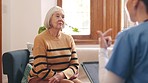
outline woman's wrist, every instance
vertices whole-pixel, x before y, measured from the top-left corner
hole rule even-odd
[[[62,72],[56,74],[60,79],[64,79],[65,77],[64,73]]]

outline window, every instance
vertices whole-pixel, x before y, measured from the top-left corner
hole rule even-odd
[[[65,29],[64,27],[63,31],[72,35],[90,35],[90,0],[63,0],[62,7],[64,9],[65,15],[65,21],[68,26],[65,26]],[[78,28],[79,32],[74,32],[71,30],[68,29],[72,29],[68,27],[70,26],[71,27]],[[69,3],[74,3],[70,5],[69,4]]]
[[[76,43],[77,44],[98,44],[98,36],[96,32],[98,30],[102,31],[106,31],[107,29],[111,28],[113,29],[111,33],[109,34],[112,36],[113,40],[117,34],[121,29],[121,0],[112,0],[114,1],[110,0],[87,0],[88,1],[90,1],[90,33],[88,34],[83,35],[81,34],[76,34],[78,35],[74,34],[73,36]],[[65,7],[64,3],[68,2],[68,4],[66,8],[68,8],[73,4],[75,3],[72,1],[78,1],[76,0],[57,0],[58,5],[62,7]],[[69,25],[74,27],[77,26],[75,27],[83,26],[76,23],[75,25],[73,24]],[[80,3],[81,2],[83,2],[83,3],[80,4],[82,4],[85,2],[82,1],[86,1],[86,0],[79,0],[79,2],[79,3],[75,5],[79,5]]]

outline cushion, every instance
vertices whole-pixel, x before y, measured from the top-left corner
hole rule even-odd
[[[33,64],[32,63],[32,62],[34,59],[32,54],[33,44],[34,43],[27,42],[27,47],[30,53],[29,59],[29,63]]]
[[[29,63],[28,63],[25,69],[23,79],[22,77],[21,83],[28,83],[28,79],[29,73],[32,68],[32,65]]]

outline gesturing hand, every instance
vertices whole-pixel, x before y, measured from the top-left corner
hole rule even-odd
[[[103,33],[101,31],[97,31],[97,33],[98,33],[100,37],[99,38],[99,43],[101,48],[103,48],[107,49],[107,47],[111,46],[112,42],[112,40],[111,36],[107,36],[107,34],[111,31],[113,30],[111,29],[109,29]]]

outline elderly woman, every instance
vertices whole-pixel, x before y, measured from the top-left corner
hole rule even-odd
[[[32,70],[30,72],[30,76],[28,77],[29,83],[81,83],[81,81],[77,79],[79,66],[78,58],[76,53],[75,44],[73,39],[72,36],[65,34],[62,32],[62,28],[64,28],[64,23],[65,25],[64,18],[64,12],[62,8],[57,6],[56,6],[52,8],[48,11],[48,12],[45,19],[44,24],[47,29],[43,32],[41,34],[37,35],[34,41],[33,53],[34,57],[33,66]]]
[[[111,45],[110,44],[109,42],[111,41],[110,37],[106,36],[106,33],[110,31],[103,33],[99,31],[98,32],[100,35],[100,45],[99,62],[99,73],[103,73],[98,75],[100,76],[99,77],[100,83],[148,83],[148,78],[147,80],[148,72],[148,0],[127,0],[127,9],[132,22],[138,22],[139,24],[121,32],[118,35],[115,41],[115,43],[113,49],[112,54],[110,59],[108,59],[107,52],[107,47]]]

